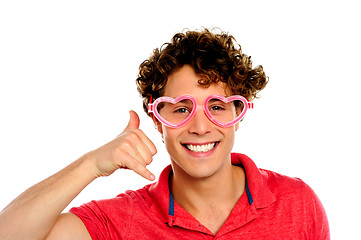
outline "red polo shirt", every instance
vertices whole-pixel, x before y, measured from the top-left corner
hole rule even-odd
[[[171,171],[171,166],[166,167],[161,174],[158,182],[146,186],[136,191],[127,191],[113,199],[94,201],[69,210],[81,218],[93,239],[190,239],[194,240],[201,239],[320,239],[330,239],[328,221],[323,207],[313,190],[300,179],[287,177],[267,170],[258,169],[251,159],[242,154],[232,153],[232,164],[237,165],[244,168],[246,175],[246,190],[239,200],[226,221],[216,235],[215,235],[175,202],[169,189],[168,181]]]

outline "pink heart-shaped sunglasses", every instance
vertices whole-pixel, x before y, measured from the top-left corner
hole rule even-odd
[[[248,109],[252,109],[254,104],[250,102],[244,97],[239,95],[235,95],[228,97],[213,94],[207,97],[203,105],[198,106],[195,98],[190,95],[183,95],[176,98],[166,97],[159,97],[152,104],[152,96],[148,105],[148,112],[153,113],[158,120],[167,126],[173,128],[180,128],[189,122],[194,116],[198,108],[202,108],[206,115],[212,122],[221,127],[229,127],[240,121],[245,115]]]

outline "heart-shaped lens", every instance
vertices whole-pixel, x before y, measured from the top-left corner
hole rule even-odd
[[[218,125],[225,127],[230,126],[234,124],[240,120],[244,115],[247,109],[247,101],[244,97],[240,96],[233,96],[226,98],[222,96],[218,95],[211,95],[206,101],[206,106],[205,110],[209,118]]]
[[[182,96],[175,99],[168,97],[162,97],[156,100],[155,105],[155,110],[156,110],[155,114],[166,124],[171,127],[179,127],[184,124],[193,116],[194,112],[194,105],[195,107],[194,101],[191,97],[187,96]]]

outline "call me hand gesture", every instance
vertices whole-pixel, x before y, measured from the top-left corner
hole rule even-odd
[[[99,148],[84,155],[62,170],[30,188],[23,193],[10,203],[0,214],[0,240],[15,239],[71,239],[75,237],[77,239],[91,239],[87,230],[79,218],[70,213],[60,214],[74,198],[90,183],[98,177],[111,175],[115,171],[120,168],[129,169],[149,180],[155,180],[154,175],[145,167],[152,162],[152,157],[158,152],[153,142],[139,128],[140,121],[136,112],[130,111],[130,119],[128,124],[124,131],[113,140]]]
[[[120,134],[112,141],[93,151],[88,153],[89,158],[93,159],[96,172],[96,177],[103,176],[107,176],[111,174],[116,170],[120,168],[130,169],[145,178],[152,181],[156,177],[145,167],[152,162],[152,157],[158,152],[153,142],[145,135],[143,131],[139,129],[140,120],[138,114],[133,111],[129,111],[130,119],[128,124],[124,131]]]

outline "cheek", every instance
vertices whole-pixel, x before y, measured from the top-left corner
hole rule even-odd
[[[179,131],[165,127],[162,128],[163,134],[164,145],[171,159],[177,159],[180,157],[178,156],[180,149],[181,145],[179,143],[178,139],[179,135]]]
[[[172,145],[177,141],[177,137],[179,136],[177,129],[174,129],[166,127],[163,124],[161,129],[163,137],[166,146],[168,145]]]
[[[234,126],[230,128],[229,131],[227,131],[223,132],[224,137],[225,135],[226,144],[227,144],[229,149],[232,149],[235,141],[235,134],[238,128],[239,127]]]

